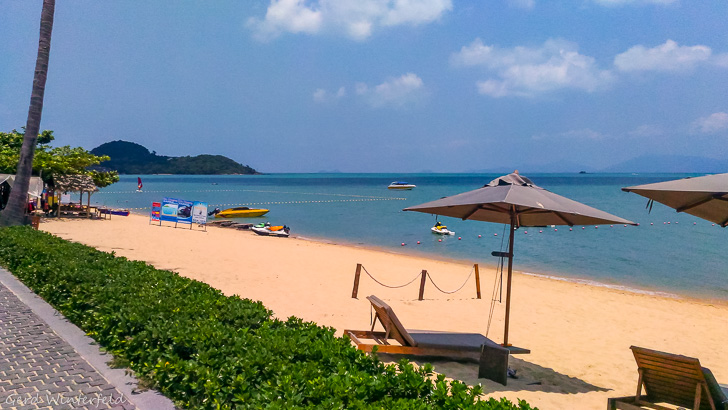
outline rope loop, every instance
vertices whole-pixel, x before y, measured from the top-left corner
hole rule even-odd
[[[380,285],[389,288],[395,289],[404,287],[412,283],[417,279],[421,277],[421,273],[418,273],[412,280],[407,283],[403,285],[393,286],[387,285],[381,282],[372,276],[362,264],[362,268],[367,275],[373,280]]]
[[[435,287],[435,288],[441,292],[446,294],[450,294],[455,293],[459,291],[465,286],[472,275],[474,271],[474,264],[468,276],[460,287],[453,291],[445,291],[443,290],[437,285],[432,277],[428,271],[427,275],[431,282]]]

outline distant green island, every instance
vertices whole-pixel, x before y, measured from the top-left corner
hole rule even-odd
[[[231,159],[221,155],[209,155],[205,154],[194,156],[172,157],[159,155],[143,146],[136,143],[119,140],[105,143],[91,150],[93,154],[98,156],[105,155],[110,157],[109,161],[104,162],[101,168],[105,170],[115,170],[122,174],[184,174],[207,175],[238,174],[253,175],[260,174],[251,167],[238,163]]]

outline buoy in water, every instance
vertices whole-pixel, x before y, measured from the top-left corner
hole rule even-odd
[[[438,239],[438,242],[442,242],[442,239]]]
[[[559,230],[555,228],[554,231],[557,232]]]
[[[405,246],[405,243],[401,243],[401,246]]]
[[[542,233],[544,231],[540,230],[539,229],[539,233]]]
[[[527,234],[528,232],[529,231],[524,231],[524,234]]]
[[[582,227],[583,231],[585,228],[586,227]]]
[[[417,241],[417,244],[420,244],[420,241]]]
[[[569,228],[569,231],[573,231],[573,228]]]
[[[458,236],[458,240],[461,240],[463,238],[459,237]]]
[[[483,236],[479,235],[478,234],[478,238],[481,238]]]

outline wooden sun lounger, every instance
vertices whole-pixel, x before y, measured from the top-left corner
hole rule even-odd
[[[699,359],[631,346],[638,368],[639,377],[636,396],[631,396],[608,399],[608,410],[620,409],[625,410],[636,410],[646,408],[662,410],[669,410],[675,407],[665,407],[658,403],[669,404],[695,410],[728,410],[728,399],[725,392],[717,382],[708,368],[701,367]]]
[[[512,352],[479,333],[458,333],[423,330],[408,330],[401,323],[390,306],[374,295],[367,297],[376,313],[372,327],[370,331],[347,330],[343,333],[349,337],[359,350],[371,353],[376,346],[377,352],[382,353],[455,358],[460,359],[472,359],[480,362],[479,377],[485,377],[505,385],[507,380],[507,373],[508,355]],[[385,331],[374,331],[377,320],[381,323]]]

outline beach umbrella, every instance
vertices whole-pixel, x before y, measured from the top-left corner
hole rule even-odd
[[[684,212],[718,224],[723,227],[728,226],[728,173],[681,179],[622,188],[623,191],[636,193],[649,199],[648,205],[651,205],[652,201],[656,201],[675,209],[679,212]]]
[[[510,347],[508,340],[514,241],[514,230],[521,226],[574,225],[593,225],[614,223],[635,225],[632,222],[553,193],[535,185],[532,181],[516,172],[495,179],[481,188],[419,205],[408,207],[403,211],[413,211],[459,218],[463,220],[473,220],[509,224],[510,228],[509,246],[507,254],[501,255],[508,258],[505,327],[503,345],[514,351],[519,349]]]

